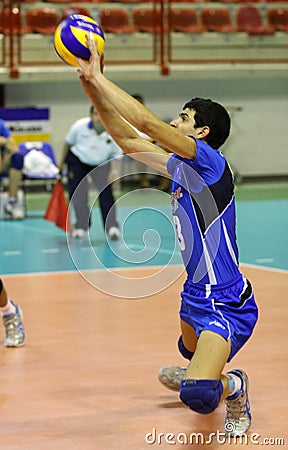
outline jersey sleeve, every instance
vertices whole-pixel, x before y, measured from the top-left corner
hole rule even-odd
[[[176,167],[180,164],[183,159],[178,155],[174,153],[174,154],[170,155],[172,156],[168,159],[167,166],[167,170],[170,176],[171,175],[173,177]]]
[[[195,170],[195,176],[200,176],[203,181],[208,185],[212,184],[219,180],[223,173],[225,166],[226,161],[224,157],[219,150],[216,150],[209,146],[206,142],[194,138],[196,143],[196,156],[194,160],[186,158],[182,158],[180,155],[173,154],[168,161],[167,168],[168,172],[172,177],[178,164],[180,163],[184,164],[184,170],[187,169],[192,177]]]

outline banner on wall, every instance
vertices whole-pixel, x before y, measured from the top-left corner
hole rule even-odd
[[[49,108],[24,107],[26,108],[0,108],[0,118],[4,120],[7,126],[10,130],[17,144],[28,141],[45,141],[50,142],[51,138],[50,131],[50,113]]]

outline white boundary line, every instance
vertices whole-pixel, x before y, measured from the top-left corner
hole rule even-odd
[[[271,267],[258,265],[245,263],[240,263],[240,266],[251,268],[268,271],[273,272],[284,273],[288,273],[288,271],[287,269],[283,269]]]
[[[9,277],[24,276],[47,275],[54,275],[74,273],[78,273],[79,271],[77,269],[73,270],[53,271],[41,272],[18,273],[16,274],[1,274],[1,277]],[[288,270],[271,267],[269,267],[245,263],[240,263],[240,268],[244,267],[261,270],[273,272],[288,274]],[[127,268],[122,267],[116,268],[118,267],[113,267],[106,270],[112,271],[135,270],[139,270],[140,267],[131,267]],[[92,272],[96,271],[101,272],[105,271],[106,269],[88,269],[84,269],[80,271],[83,272]],[[149,266],[141,267],[141,270],[157,268],[158,267],[163,267],[163,265],[158,265],[154,266]],[[179,267],[183,265],[181,264],[170,265],[166,267]],[[184,266],[183,269],[184,272]]]

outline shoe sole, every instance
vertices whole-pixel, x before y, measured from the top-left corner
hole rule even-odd
[[[163,369],[160,369],[158,373],[158,379],[159,381],[163,386],[169,390],[176,392],[180,392],[180,384],[176,386],[176,385],[171,382],[169,382],[169,379],[160,371]]]

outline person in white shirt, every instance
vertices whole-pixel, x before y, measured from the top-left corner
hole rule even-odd
[[[74,208],[76,217],[76,221],[73,232],[74,237],[80,238],[86,235],[87,231],[91,224],[90,211],[88,199],[88,177],[90,175],[99,194],[99,203],[105,232],[109,239],[116,240],[120,238],[119,226],[116,217],[115,199],[113,194],[112,185],[110,181],[113,170],[113,160],[122,155],[122,151],[109,134],[105,130],[95,109],[91,105],[90,112],[90,117],[83,118],[76,121],[71,127],[66,135],[64,148],[59,166],[60,173],[63,172],[64,165],[67,164],[69,196]]]

